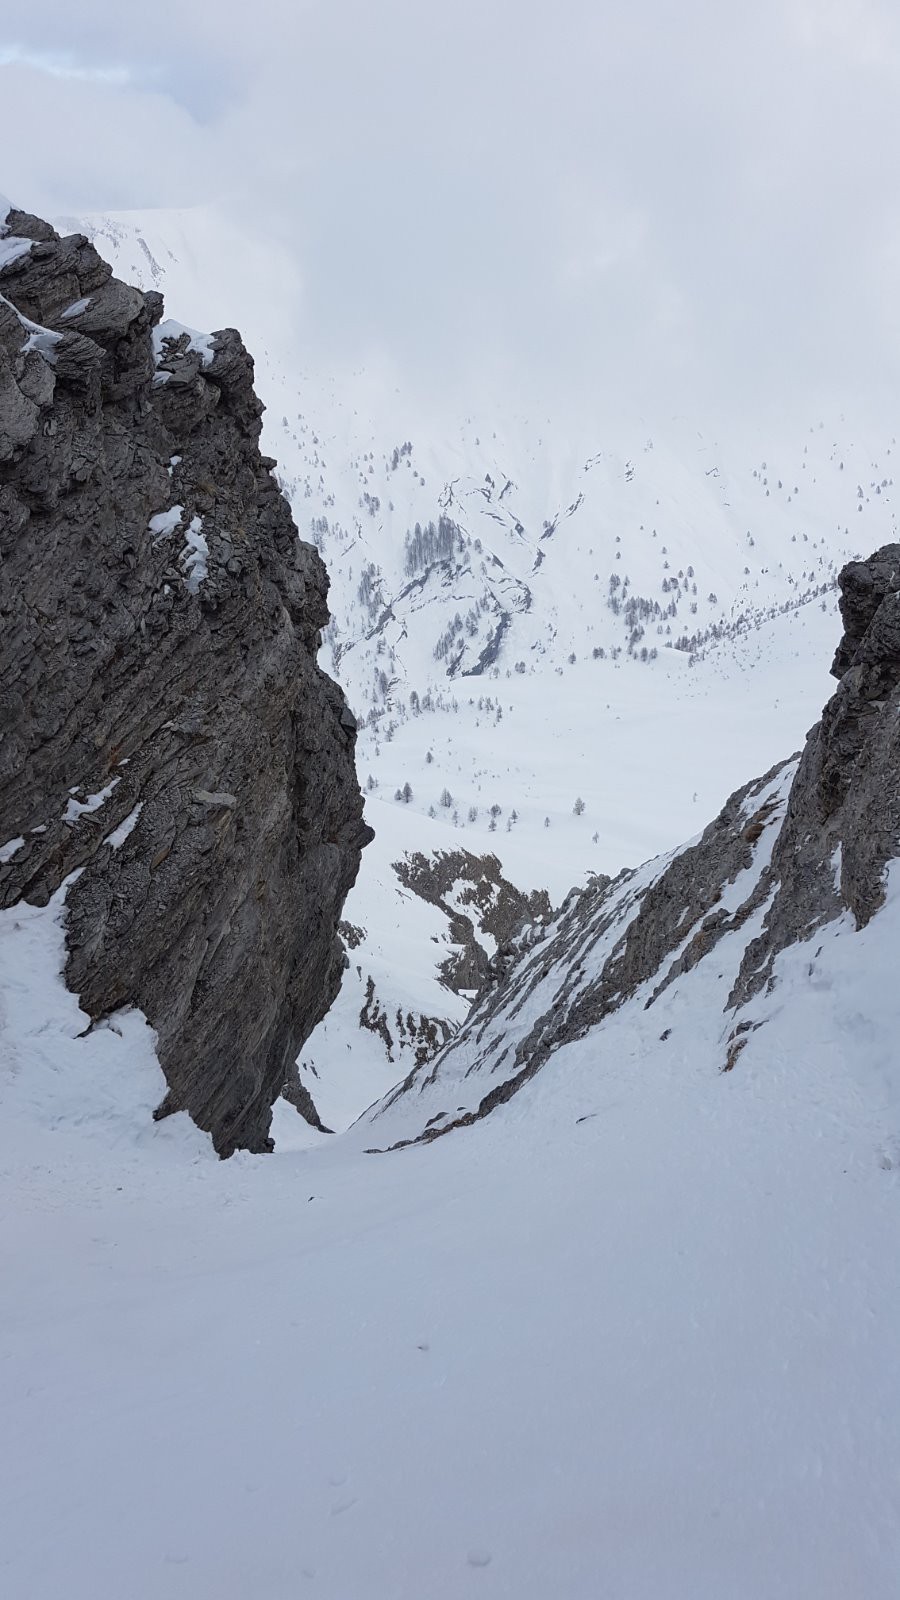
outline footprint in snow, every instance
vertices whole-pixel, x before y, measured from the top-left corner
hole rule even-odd
[[[467,1557],[467,1561],[470,1566],[478,1568],[487,1567],[491,1561],[491,1553],[485,1549],[480,1548],[476,1548],[469,1551]]]

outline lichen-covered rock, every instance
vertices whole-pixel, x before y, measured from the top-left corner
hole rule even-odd
[[[304,1041],[338,992],[343,957],[336,926],[368,836],[354,765],[355,724],[340,690],[316,665],[319,631],[327,620],[327,576],[316,550],[300,541],[267,459],[259,451],[261,406],[254,392],[252,361],[233,329],[204,338],[161,321],[162,298],[119,283],[83,236],[61,239],[39,219],[12,211],[0,242],[0,848],[0,905],[45,901],[68,878],[66,980],[95,1021],[131,1004],[141,1007],[154,1026],[169,1090],[162,1110],[187,1109],[221,1151],[267,1148],[271,1108]]]

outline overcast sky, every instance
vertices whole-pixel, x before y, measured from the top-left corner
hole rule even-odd
[[[0,12],[0,188],[43,215],[219,201],[293,253],[309,354],[339,368],[376,349],[416,380],[453,393],[487,383],[501,394],[522,387],[587,404],[591,393],[696,405],[705,413],[826,397],[887,403],[900,378],[900,5],[897,0],[378,0],[155,0],[152,8],[110,0],[35,0]]]

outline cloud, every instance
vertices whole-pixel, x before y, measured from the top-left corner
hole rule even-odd
[[[310,0],[306,5],[160,0],[152,16],[102,0],[86,0],[78,7],[34,0],[1,81],[0,134],[10,163],[3,186],[57,212],[216,201],[295,256],[304,281],[304,336],[310,357],[335,368],[376,350],[419,385],[457,397],[478,388],[503,397],[528,390],[579,407],[616,396],[635,404],[692,403],[706,411],[749,409],[793,397],[800,407],[819,394],[887,394],[900,377],[893,266],[900,229],[900,185],[892,158],[900,131],[900,39],[893,9],[868,0],[764,0],[744,9],[704,0],[481,0],[437,8],[406,0]],[[46,61],[69,63],[64,75],[46,71]]]
[[[24,59],[0,69],[0,145],[5,153],[3,172],[6,192],[21,206],[45,215],[146,206],[187,205],[214,182],[215,163],[211,161],[208,133],[161,87],[155,90],[135,85],[124,70],[120,76],[104,69],[48,72],[47,65]]]

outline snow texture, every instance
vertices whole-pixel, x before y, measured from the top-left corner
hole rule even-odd
[[[181,523],[184,511],[184,506],[179,504],[173,506],[164,512],[158,513],[151,517],[148,526],[155,538],[162,538],[174,532]]]
[[[144,803],[139,802],[117,828],[110,833],[106,840],[113,850],[118,850],[125,842],[136,826],[142,812]]]
[[[185,537],[185,546],[179,557],[179,563],[184,574],[186,587],[191,594],[196,595],[203,581],[208,575],[208,564],[209,550],[207,541],[202,532],[202,517],[194,516],[189,524]]]
[[[900,1554],[894,1418],[898,1408],[900,1114],[894,974],[900,900],[893,880],[887,905],[861,934],[841,924],[779,958],[779,984],[734,1073],[718,1072],[717,973],[702,963],[646,1013],[639,995],[600,1032],[569,1046],[508,1106],[468,1132],[391,1156],[365,1156],[361,1131],[332,1141],[305,1132],[294,1151],[218,1164],[183,1118],[149,1121],[161,1084],[147,1027],[133,1012],[91,1032],[56,975],[62,957],[61,906],[19,908],[0,919],[3,1193],[5,1281],[15,1289],[3,1326],[0,1395],[12,1449],[0,1464],[3,1504],[16,1505],[0,1553],[5,1592],[32,1598],[127,1593],[131,1600],[319,1594],[327,1600],[491,1596],[693,1600],[700,1594],[747,1600],[892,1594]],[[735,963],[722,941],[722,982]]]
[[[68,825],[74,825],[79,819],[100,809],[110,797],[120,780],[118,777],[112,779],[110,783],[101,790],[89,796],[83,801],[76,798],[78,792],[77,788],[72,791],[63,816],[63,821]]]
[[[214,355],[212,340],[213,336],[188,327],[172,319],[164,319],[153,331],[153,343],[157,364],[165,358],[165,348],[167,341],[180,339],[184,335],[188,336],[188,349],[200,355],[202,363],[205,367],[212,362]]]
[[[33,241],[7,234],[0,238],[0,270],[29,252]]]
[[[57,356],[56,347],[62,337],[60,333],[48,329],[34,322],[23,314],[4,296],[0,293],[0,303],[4,304],[16,317],[26,335],[22,348],[23,353],[37,352],[52,365],[56,364]],[[0,251],[8,241],[0,238]]]

